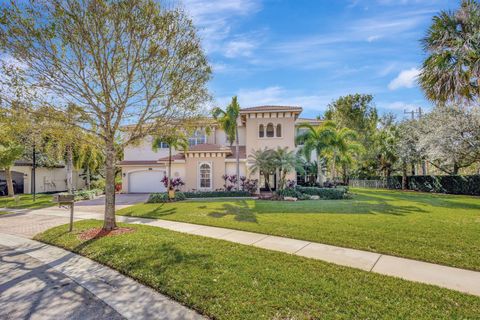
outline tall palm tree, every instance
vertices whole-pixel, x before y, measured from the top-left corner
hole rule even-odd
[[[237,96],[233,96],[231,103],[227,107],[225,111],[219,108],[214,108],[212,112],[213,116],[219,123],[221,127],[225,132],[231,147],[235,141],[236,155],[236,164],[237,190],[240,190],[240,171],[239,148],[239,141],[238,126],[237,122],[240,114],[240,107],[237,100]]]
[[[188,139],[183,133],[177,133],[173,134],[165,134],[159,135],[154,137],[152,141],[152,150],[157,151],[160,146],[162,142],[167,144],[169,152],[168,159],[168,173],[167,190],[171,190],[171,175],[172,153],[172,149],[178,150],[182,150],[184,153],[188,148],[189,144]]]
[[[327,128],[323,125],[319,126],[313,126],[308,123],[303,123],[305,124],[300,124],[299,128],[303,128],[308,129],[296,137],[296,143],[300,145],[303,144],[303,145],[300,149],[300,153],[304,155],[308,162],[310,161],[312,152],[315,151],[316,155],[317,167],[317,183],[323,184],[324,180],[324,169],[325,160],[323,155],[328,145],[331,134],[331,130]]]
[[[478,102],[480,97],[480,53],[478,49],[480,45],[480,4],[473,0],[463,0],[459,9],[455,12],[443,11],[433,18],[433,22],[427,32],[426,37],[422,40],[424,49],[429,56],[424,62],[419,78],[420,84],[429,100],[442,103],[447,101],[464,100],[471,102]]]
[[[295,169],[299,163],[298,158],[294,151],[289,151],[287,147],[283,148],[279,147],[272,153],[274,167],[279,170],[280,176],[278,187],[281,190],[285,188],[286,182],[286,175],[291,172],[295,170]]]
[[[275,167],[273,150],[265,148],[266,149],[262,149],[254,150],[249,156],[250,160],[252,161],[252,165],[250,169],[252,173],[260,172],[258,173],[263,176],[267,186],[270,192],[273,192],[269,183],[269,176],[275,172]]]
[[[338,128],[334,122],[328,121],[324,124],[324,130],[328,132],[327,145],[323,152],[331,159],[331,173],[334,184],[336,180],[336,167],[338,163],[345,165],[351,164],[353,161],[353,156],[357,154],[361,151],[361,145],[356,142],[357,136],[356,132],[347,128]]]

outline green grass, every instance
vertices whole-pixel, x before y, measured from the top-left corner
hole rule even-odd
[[[0,196],[0,207],[10,208],[15,209],[38,209],[52,206],[56,203],[52,203],[53,195],[49,194],[37,194],[35,203],[33,200],[33,196],[31,194],[27,194],[23,195],[19,195],[19,200],[17,204],[14,197]]]
[[[480,313],[480,298],[432,286],[407,281],[300,257],[198,236],[184,234],[150,226],[120,224],[137,230],[133,233],[84,241],[79,240],[77,234],[83,230],[101,226],[101,221],[76,221],[73,234],[67,232],[67,225],[54,228],[36,236],[37,240],[59,246],[78,253],[118,270],[208,316],[217,319],[407,319],[476,319]]]
[[[395,191],[358,189],[353,191],[355,196],[350,200],[329,200],[285,202],[258,200],[194,201],[159,204],[142,204],[119,210],[117,214],[131,216],[157,218],[230,228],[288,237],[400,256],[469,269],[480,270],[480,197],[431,194]]]

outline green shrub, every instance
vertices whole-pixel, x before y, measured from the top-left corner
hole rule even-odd
[[[306,187],[298,186],[294,189],[299,192],[305,194],[311,195],[311,196],[315,195],[320,197],[320,199],[332,200],[339,199],[344,199],[349,198],[347,192],[348,194],[348,188],[344,187],[330,188],[307,187]]]
[[[303,195],[302,192],[299,191],[293,188],[287,188],[285,189],[284,189],[276,191],[276,194],[281,197],[295,197],[299,199]]]
[[[95,198],[95,197],[100,195],[103,194],[103,190],[99,189],[93,189],[89,190],[83,189],[74,192],[74,197],[75,201],[84,200],[90,200]]]
[[[185,194],[181,192],[175,192],[175,196],[174,199],[169,199],[168,194],[168,193],[164,192],[166,193],[154,193],[150,194],[147,203],[161,203],[173,201],[178,201],[185,200],[186,198]]]
[[[240,191],[232,190],[230,191],[203,191],[187,192],[183,192],[187,199],[188,198],[206,198],[225,197],[248,197],[252,195],[249,192],[245,191]]]
[[[92,189],[99,189],[104,190],[105,188],[105,180],[104,178],[100,178],[96,180],[94,180],[90,183]]]

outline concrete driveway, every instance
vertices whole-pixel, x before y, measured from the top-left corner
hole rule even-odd
[[[115,202],[117,210],[137,204],[146,202],[148,200],[149,194],[116,194]],[[87,200],[76,202],[75,205],[76,210],[83,212],[102,213],[104,212],[105,200],[105,195],[100,197],[92,200]]]

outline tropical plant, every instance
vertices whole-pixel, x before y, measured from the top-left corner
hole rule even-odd
[[[332,179],[335,184],[336,180],[336,168],[337,164],[340,164],[346,168],[352,164],[354,155],[357,155],[362,149],[362,145],[356,142],[357,136],[356,132],[350,129],[344,127],[340,129],[333,121],[328,121],[324,123],[323,127],[326,133],[327,141],[327,145],[324,149],[324,154],[328,157],[331,162],[331,169]]]
[[[17,92],[24,86],[37,89],[30,95],[22,97],[23,101],[33,102],[31,108],[48,105],[56,111],[51,116],[62,118],[68,104],[73,103],[77,104],[85,117],[83,123],[75,125],[102,138],[105,158],[105,209],[103,229],[108,231],[116,228],[115,207],[115,186],[117,150],[142,139],[173,123],[179,125],[198,114],[199,109],[209,98],[207,83],[210,78],[211,70],[193,22],[181,8],[165,6],[159,2],[152,0],[109,1],[103,0],[93,1],[72,0],[68,1],[12,1],[1,4],[0,33],[0,45],[5,53],[25,68],[15,71],[14,78],[28,81],[14,81],[12,91]]]
[[[240,107],[237,100],[237,96],[233,96],[231,103],[227,107],[225,111],[219,108],[214,108],[212,112],[213,116],[219,123],[221,127],[225,132],[231,147],[235,141],[236,155],[236,176],[239,177],[240,175],[239,145],[239,139],[238,126],[237,122],[240,114]],[[240,190],[240,182],[239,180],[236,182],[237,190]]]
[[[314,126],[308,123],[300,124],[299,129],[303,128],[308,129],[296,136],[296,144],[302,145],[299,150],[300,154],[301,154],[310,162],[312,153],[314,150],[316,155],[317,169],[317,181],[320,185],[324,183],[324,177],[325,175],[324,170],[325,164],[324,153],[328,146],[329,141],[329,137],[331,134],[330,130],[323,125],[318,126]]]
[[[455,11],[443,11],[434,17],[432,24],[428,30],[426,37],[422,40],[424,49],[428,56],[424,62],[419,78],[420,85],[425,92],[427,98],[435,102],[442,102],[463,100],[478,103],[480,96],[480,4],[474,0],[463,0],[459,9]]]
[[[297,156],[293,150],[288,150],[288,146],[283,148],[279,147],[272,152],[273,163],[276,172],[278,170],[280,177],[278,184],[278,189],[283,190],[285,187],[287,182],[286,178],[287,174],[295,170],[298,165],[299,161]]]
[[[265,182],[270,192],[272,191],[272,187],[269,183],[269,179],[270,175],[275,173],[275,167],[273,150],[266,148],[263,149],[253,150],[249,157],[251,164],[251,168],[250,166],[251,173],[255,174],[257,172],[264,177]]]
[[[166,143],[168,146],[168,168],[167,190],[170,190],[172,178],[171,177],[172,152],[172,149],[185,152],[188,148],[189,144],[188,139],[184,134],[180,133],[173,134],[165,134],[154,136],[152,143],[152,149],[156,152],[162,143]]]

